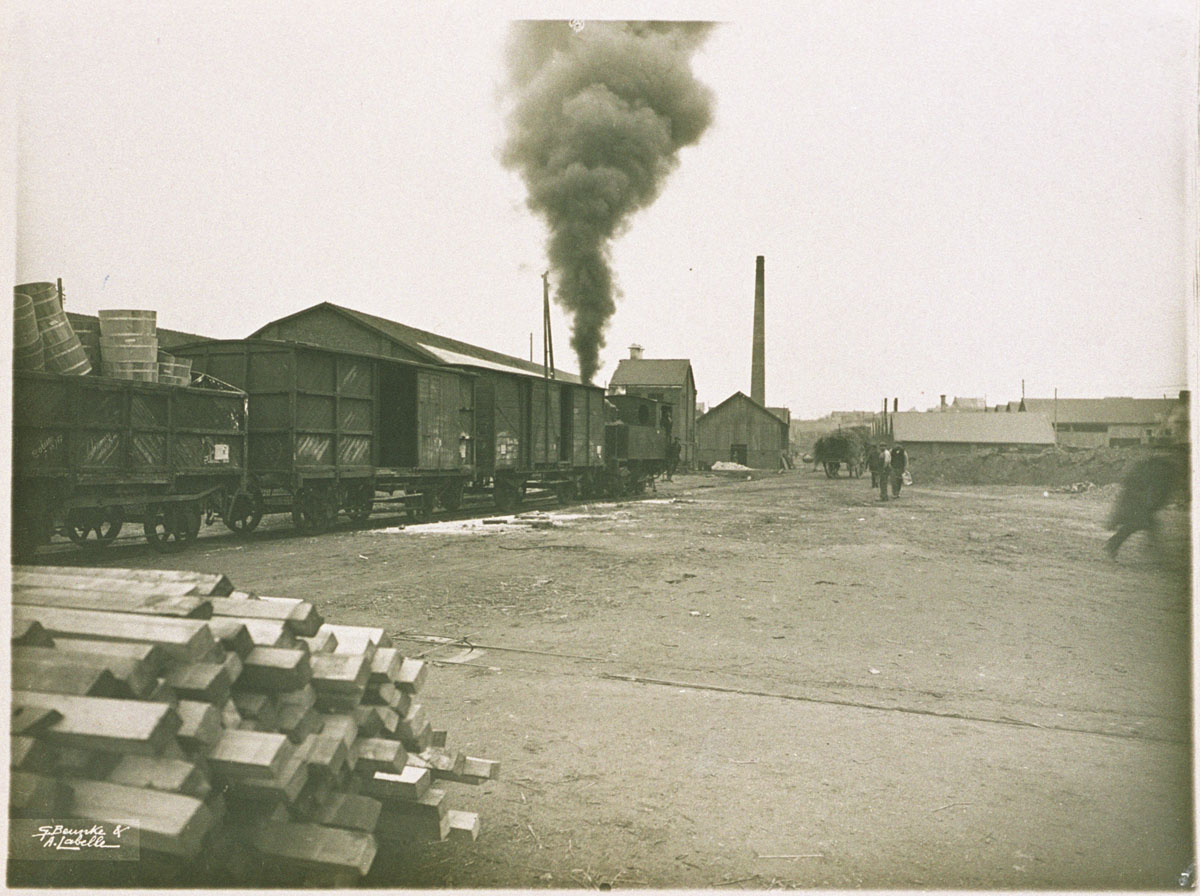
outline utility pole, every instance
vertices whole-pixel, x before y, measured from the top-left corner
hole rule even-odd
[[[555,371],[552,341],[548,276],[549,272],[543,272],[544,324],[544,369],[546,378],[555,379]]]

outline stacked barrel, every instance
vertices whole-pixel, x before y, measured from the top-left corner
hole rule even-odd
[[[75,315],[73,322],[63,311],[61,285],[40,282],[20,285],[14,289],[13,363],[16,370],[41,371],[71,375],[99,374],[110,378],[188,386],[191,380],[191,360],[177,358],[158,349],[156,311],[120,309],[98,311],[98,320]]]
[[[14,310],[14,365],[20,369],[48,371],[68,375],[86,375],[92,372],[92,366],[79,339],[63,311],[58,287],[52,283],[30,283],[16,287]],[[37,334],[35,340],[29,320],[31,311]]]
[[[156,314],[153,310],[99,310],[101,373],[106,377],[147,382],[158,382],[159,378]]]

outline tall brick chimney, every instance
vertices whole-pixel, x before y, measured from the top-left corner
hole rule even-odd
[[[751,399],[765,407],[765,324],[764,320],[765,306],[764,256],[756,256],[756,270],[754,320],[752,355]]]

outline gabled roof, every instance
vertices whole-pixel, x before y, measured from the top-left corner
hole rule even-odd
[[[1047,415],[1036,413],[1011,414],[1005,413],[969,413],[904,412],[891,415],[894,440],[898,442],[941,442],[1052,445],[1057,440]]]
[[[1044,399],[1030,398],[1024,399],[1025,412],[1043,413],[1058,424],[1075,424],[1084,423],[1114,425],[1149,425],[1166,420],[1179,404],[1178,399],[1140,399],[1128,397],[1110,397],[1099,399]]]
[[[959,397],[955,396],[949,408],[959,411],[986,411],[986,403],[985,399],[976,397]]]
[[[787,423],[762,405],[743,393],[738,391],[717,405],[711,408],[697,420],[697,424],[706,419],[717,415],[725,408],[735,403],[745,403],[755,412],[765,416],[781,427],[787,428]]]
[[[678,387],[685,386],[691,371],[690,359],[621,359],[610,381],[609,386],[655,386]]]
[[[325,309],[344,316],[402,346],[433,363],[473,366],[528,376],[544,377],[543,365],[473,345],[329,302],[324,302],[269,323],[251,336],[256,336],[273,324],[307,315],[318,309]],[[578,384],[582,383],[580,376],[555,367],[556,381]]]

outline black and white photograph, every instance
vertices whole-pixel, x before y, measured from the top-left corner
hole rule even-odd
[[[8,890],[463,890],[1171,891],[1197,888],[1192,486],[1200,251],[1200,6],[1187,0],[868,0],[589,2],[137,3],[16,0],[5,12],[13,306],[2,332],[13,365],[5,393],[10,651]]]

